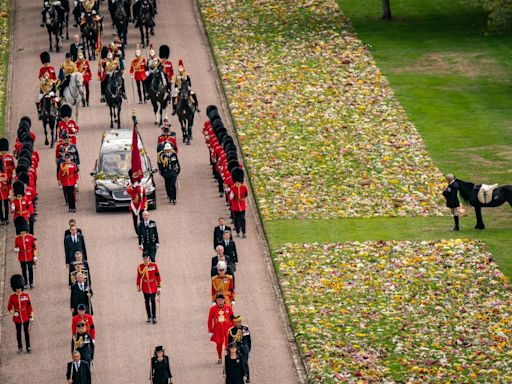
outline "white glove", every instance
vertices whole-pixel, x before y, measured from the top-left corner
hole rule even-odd
[[[235,300],[232,300],[231,303],[233,305],[235,305]]]
[[[157,294],[160,294],[161,293],[161,289],[159,286],[157,289]]]
[[[92,343],[95,344],[95,339],[92,339]]]
[[[145,249],[144,248],[142,244],[140,245],[139,246],[140,251],[141,250]]]
[[[209,334],[210,339],[213,335],[213,333],[209,333]]]
[[[36,261],[38,260],[36,256],[34,256],[33,259],[34,262],[38,262]]]
[[[78,188],[78,184],[77,182],[74,186],[74,188]]]
[[[17,247],[15,247],[14,250],[15,252],[19,252],[21,250]]]
[[[217,303],[213,302],[212,301],[211,306],[213,306]]]

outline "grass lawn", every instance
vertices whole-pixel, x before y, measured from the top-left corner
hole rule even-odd
[[[6,97],[7,89],[8,66],[9,62],[9,26],[10,22],[9,1],[7,0],[0,0],[0,137],[3,137],[5,130]]]

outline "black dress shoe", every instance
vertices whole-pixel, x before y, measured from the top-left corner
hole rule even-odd
[[[156,324],[157,323],[157,319],[155,318],[152,319],[152,324]]]
[[[149,317],[146,322],[149,323],[153,322],[152,321],[151,317],[150,319]]]
[[[31,353],[31,347],[27,347],[26,350],[27,353]]]

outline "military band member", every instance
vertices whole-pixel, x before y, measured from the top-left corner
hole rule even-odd
[[[132,181],[132,172],[133,171],[129,170],[129,177],[131,182],[127,188],[127,192],[130,196],[131,200],[130,206],[130,210],[132,214],[133,223],[135,232],[138,237],[138,224],[142,219],[142,215],[143,211],[147,210],[148,206],[146,192],[144,187],[137,181]]]
[[[90,82],[92,78],[92,73],[90,67],[89,61],[86,59],[84,54],[82,50],[80,50],[77,55],[76,64],[78,71],[82,73],[84,81],[83,83],[86,91],[85,105],[89,107],[90,86]]]
[[[86,311],[89,315],[93,315],[93,310],[91,300],[93,293],[92,289],[89,284],[85,281],[85,277],[82,273],[78,273],[76,277],[77,279],[76,283],[71,287],[70,302],[70,309],[72,316],[76,316],[78,313],[78,306],[83,303],[86,307]]]
[[[77,137],[79,129],[77,124],[74,119],[71,119],[72,111],[71,107],[67,104],[63,104],[60,109],[60,115],[62,119],[58,125],[59,138],[63,139],[62,138],[62,133],[65,132],[69,139],[70,144],[75,145],[77,144]]]
[[[178,73],[174,77],[174,88],[173,95],[172,99],[173,109],[172,115],[175,115],[180,91],[182,84],[182,82],[186,82],[190,91],[191,87],[191,79],[189,74],[185,70],[184,65],[182,60],[180,58],[178,65]],[[198,101],[197,97],[195,93],[191,91],[190,94],[190,100],[195,104],[197,112],[200,112]]]
[[[94,320],[93,316],[86,313],[86,304],[79,304],[77,307],[78,314],[72,318],[72,326],[71,324],[72,335],[77,334],[77,326],[80,322],[85,324],[85,331],[90,334],[93,344],[95,343],[96,336],[96,332]]]
[[[231,305],[235,305],[235,293],[233,280],[233,276],[226,273],[227,269],[227,263],[224,261],[220,261],[217,265],[217,269],[218,275],[213,276],[212,279],[211,296],[212,294],[212,304],[215,304],[215,299],[218,294],[222,294],[224,296],[226,304]]]
[[[90,364],[86,361],[82,361],[81,358],[80,352],[76,351],[73,351],[72,356],[72,361],[67,363],[67,367],[66,376],[68,384],[91,384],[91,375]]]
[[[147,69],[146,64],[146,60],[141,54],[141,50],[137,44],[137,48],[135,52],[135,58],[131,61],[130,72],[130,76],[135,79],[139,101],[139,104],[146,102],[146,93],[144,87],[144,82],[146,78],[146,73]]]
[[[246,237],[246,223],[245,219],[246,203],[245,199],[246,199],[248,195],[248,191],[247,187],[244,183],[244,174],[242,169],[237,167],[232,170],[232,175],[234,183],[231,187],[229,195],[230,207],[234,220],[235,230],[237,234],[237,237],[239,237],[241,231],[244,238]]]
[[[181,171],[179,162],[178,157],[170,143],[165,143],[163,150],[158,153],[158,166],[161,176],[164,178],[166,191],[170,202],[175,205],[177,196],[177,189],[176,187],[177,179]]]
[[[64,157],[65,161],[59,165],[58,180],[58,184],[63,188],[68,206],[68,212],[76,212],[76,190],[78,186],[79,175],[78,166],[71,161],[71,156],[68,152]]]
[[[446,200],[446,206],[449,208],[454,219],[454,224],[453,231],[459,231],[460,202],[459,203],[458,194],[459,186],[453,174],[447,174],[446,179],[448,184],[447,188],[443,191],[443,195]]]
[[[60,92],[61,98],[64,94],[64,91],[69,84],[70,78],[72,74],[78,71],[75,62],[71,60],[71,55],[68,51],[65,56],[65,60],[62,64],[59,72]]]
[[[210,340],[216,343],[216,347],[218,358],[217,363],[222,364],[222,355],[223,347],[227,350],[228,340],[228,331],[233,325],[231,318],[233,311],[230,305],[226,304],[223,294],[218,294],[215,300],[215,304],[210,309],[207,323]]]
[[[138,292],[142,291],[144,296],[147,315],[147,322],[150,323],[156,324],[157,320],[156,315],[156,295],[160,295],[161,279],[158,268],[156,263],[151,262],[148,254],[143,254],[143,263],[137,267],[137,276],[136,283]]]
[[[22,353],[22,337],[21,333],[22,327],[24,332],[26,349],[27,353],[31,353],[30,334],[30,324],[34,319],[34,315],[29,294],[23,291],[24,285],[24,281],[22,276],[18,274],[12,275],[10,281],[11,287],[14,292],[9,298],[7,308],[8,312],[12,315],[12,319],[16,326],[16,330],[18,349],[18,354]]]
[[[248,327],[242,324],[242,319],[240,315],[237,315],[232,318],[234,326],[228,331],[228,344],[235,342],[238,348],[239,355],[242,360],[244,367],[246,378],[245,383],[250,383],[249,360],[249,354],[251,350],[251,338],[250,331]]]
[[[155,220],[150,220],[150,215],[148,211],[144,211],[142,215],[142,220],[139,224],[138,231],[138,235],[139,247],[143,253],[149,255],[150,261],[155,263],[156,253],[159,247],[159,240],[157,228]]]
[[[15,239],[14,251],[17,253],[21,268],[23,277],[26,284],[25,288],[30,288],[31,290],[34,286],[33,281],[33,269],[37,261],[37,249],[34,236],[29,233],[29,225],[27,220],[24,217],[20,216],[14,220],[17,235]]]
[[[94,357],[94,344],[91,336],[86,330],[86,326],[84,322],[78,322],[76,326],[76,333],[72,337],[72,351],[76,351],[80,352],[81,358],[84,361],[91,363]]]

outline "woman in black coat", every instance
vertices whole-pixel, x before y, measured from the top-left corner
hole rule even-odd
[[[243,363],[241,359],[238,354],[238,350],[236,342],[229,343],[229,354],[225,356],[224,376],[226,380],[225,383],[228,384],[244,384],[245,372]]]
[[[165,355],[165,351],[162,346],[157,346],[155,349],[154,356],[151,360],[151,379],[153,384],[172,384],[172,376],[170,368],[169,357]]]

